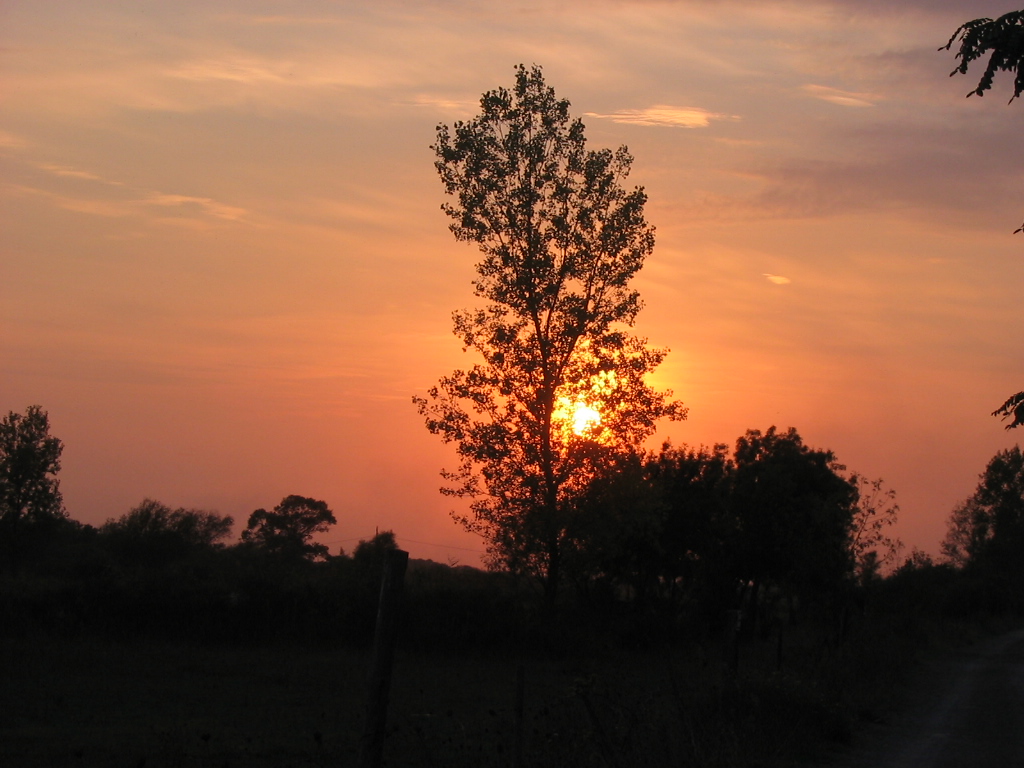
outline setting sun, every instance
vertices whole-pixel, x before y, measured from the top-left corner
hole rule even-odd
[[[582,403],[578,403],[572,415],[573,432],[578,436],[582,436],[593,427],[600,425],[601,421],[600,413],[596,410]]]
[[[600,412],[582,400],[571,401],[569,398],[563,397],[558,399],[558,405],[554,415],[556,420],[565,424],[573,434],[579,437],[583,437],[591,430],[601,424],[601,417]]]

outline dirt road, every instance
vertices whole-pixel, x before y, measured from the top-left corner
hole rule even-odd
[[[1024,630],[1019,630],[987,641],[959,652],[947,663],[934,663],[922,676],[920,688],[901,717],[866,734],[863,745],[837,763],[837,768],[971,768],[982,766],[996,768],[1024,767]]]

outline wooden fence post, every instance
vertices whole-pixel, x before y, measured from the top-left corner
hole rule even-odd
[[[401,550],[388,550],[385,554],[385,567],[382,579],[367,700],[366,714],[358,764],[359,768],[380,768],[386,729],[386,720],[393,658],[403,581],[409,557],[408,552]]]

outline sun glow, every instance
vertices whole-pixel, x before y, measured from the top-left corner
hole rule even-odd
[[[560,422],[570,429],[573,434],[579,437],[587,436],[592,430],[601,425],[601,416],[600,412],[582,400],[573,401],[565,397],[558,399],[558,404],[554,415],[556,421]]]
[[[582,436],[594,427],[600,425],[601,421],[601,416],[599,412],[583,403],[577,403],[572,416],[573,432],[578,436]]]
[[[603,428],[602,409],[608,398],[618,387],[618,380],[614,370],[598,372],[589,376],[579,387],[572,387],[566,395],[558,397],[553,415],[555,421],[559,423],[565,439],[571,439],[573,436],[603,442],[607,437]]]

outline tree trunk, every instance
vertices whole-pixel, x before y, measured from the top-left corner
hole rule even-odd
[[[557,536],[548,542],[548,559],[544,585],[544,603],[545,613],[548,619],[553,618],[556,608],[560,576],[560,550]]]

